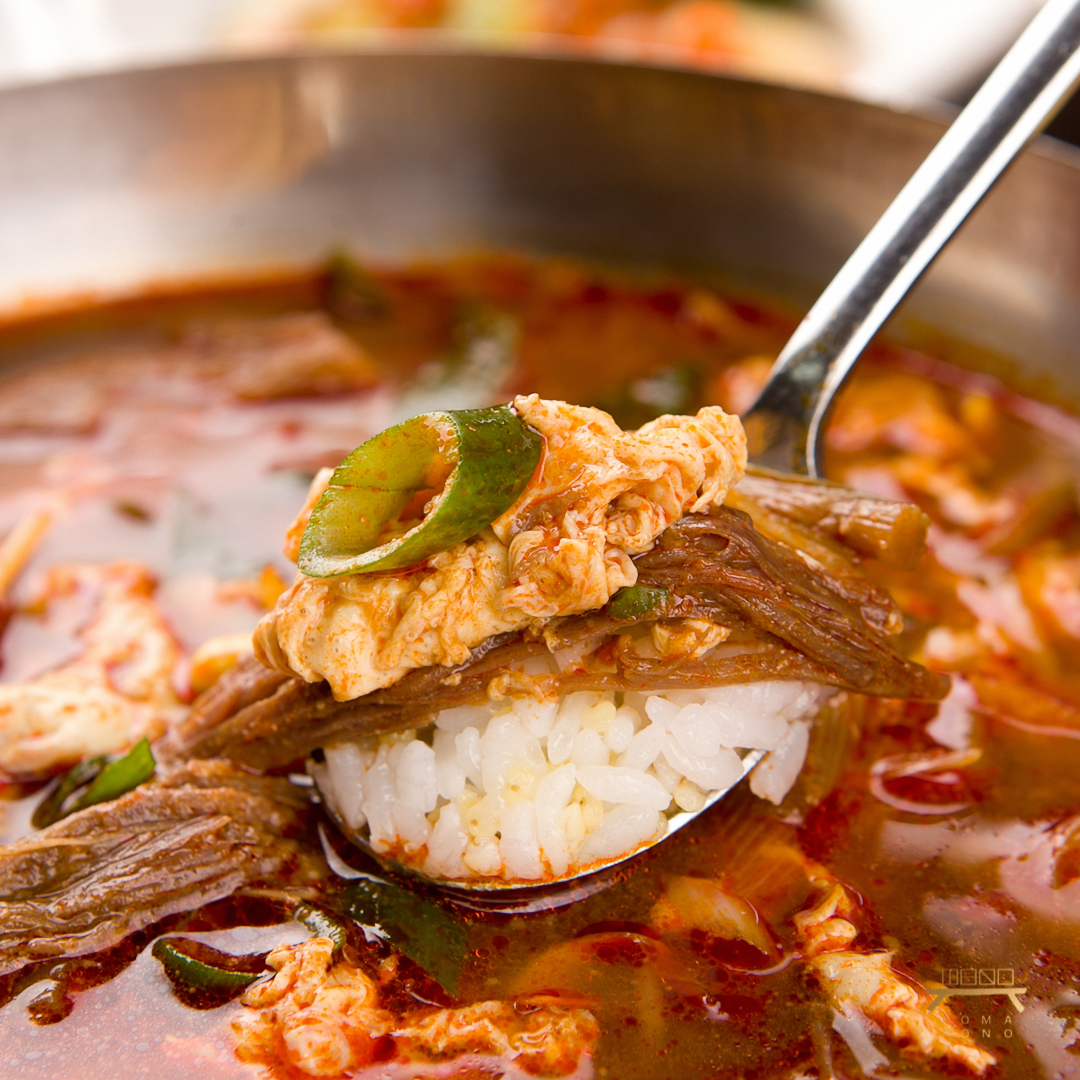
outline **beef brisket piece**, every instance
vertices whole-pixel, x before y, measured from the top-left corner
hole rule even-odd
[[[669,590],[667,602],[637,620],[616,620],[604,611],[554,620],[539,631],[500,635],[480,645],[465,663],[454,668],[432,667],[412,671],[394,685],[351,701],[335,702],[326,683],[307,684],[298,679],[274,680],[260,673],[257,661],[245,661],[196,703],[188,720],[174,730],[161,752],[175,758],[224,757],[260,770],[283,766],[335,741],[421,726],[441,709],[487,701],[491,679],[517,671],[528,657],[573,646],[580,652],[599,647],[605,660],[586,671],[539,677],[546,692],[711,686],[773,678],[803,678],[865,694],[927,700],[941,699],[948,690],[948,680],[902,657],[889,640],[902,624],[895,605],[851,564],[829,569],[756,530],[747,513],[723,506],[705,515],[689,515],[666,531],[654,549],[636,559],[640,584]],[[736,631],[728,645],[701,658],[654,659],[626,647],[633,629],[665,618],[707,619]],[[266,696],[256,699],[251,688],[266,687]]]
[[[160,782],[143,785],[119,799],[82,810],[45,829],[0,850],[0,976],[51,958],[80,956],[106,949],[130,934],[170,914],[191,910],[230,895],[246,883],[273,875],[298,849],[286,835],[297,823],[306,801],[304,795],[286,780],[245,775],[223,762],[205,761],[175,770]]]

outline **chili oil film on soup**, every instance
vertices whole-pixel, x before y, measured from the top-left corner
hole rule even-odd
[[[1080,1071],[1080,802],[1080,527],[1075,480],[1080,421],[965,365],[986,361],[948,341],[872,348],[839,404],[827,437],[828,483],[798,481],[748,469],[741,422],[796,319],[787,310],[688,278],[494,254],[438,265],[386,269],[338,256],[316,274],[174,291],[7,323],[0,333],[0,608],[0,1076],[309,1077],[1062,1077]],[[722,802],[653,849],[671,821],[735,782]]]

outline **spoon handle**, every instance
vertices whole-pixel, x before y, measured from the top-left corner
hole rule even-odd
[[[1007,166],[1056,111],[1080,79],[1080,0],[1048,0],[812,307],[782,351],[758,400],[746,416],[755,463],[783,471],[822,476],[823,434],[835,396],[871,338]]]

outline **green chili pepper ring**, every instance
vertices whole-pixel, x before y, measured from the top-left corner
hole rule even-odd
[[[334,946],[334,956],[339,955],[347,940],[347,932],[342,923],[323,911],[305,904],[299,906],[294,913],[294,920],[310,931],[313,935],[330,939]]]
[[[144,737],[123,757],[106,765],[94,780],[87,791],[77,802],[74,810],[80,810],[99,803],[113,800],[133,790],[153,776],[156,763],[148,740]]]
[[[31,822],[35,828],[44,828],[71,814],[102,802],[111,801],[133,790],[153,776],[156,763],[147,738],[143,738],[125,755],[112,761],[106,756],[100,756],[81,763],[72,768],[34,811]],[[68,806],[70,798],[85,784],[89,785],[80,797]]]
[[[300,545],[299,567],[307,576],[320,577],[407,568],[476,534],[512,506],[532,476],[541,458],[543,440],[508,405],[489,408],[428,413],[397,424],[359,446],[339,465],[311,515]],[[382,544],[378,543],[387,526],[395,522],[419,493],[435,489],[438,493],[428,502],[422,520],[403,534]]]
[[[267,973],[254,973],[214,966],[189,955],[177,946],[176,942],[184,939],[161,938],[154,942],[151,954],[160,961],[170,977],[192,991],[237,993],[262,977]]]
[[[671,594],[667,588],[655,588],[636,584],[622,589],[615,593],[607,606],[607,612],[613,618],[623,620],[638,619],[667,603]]]

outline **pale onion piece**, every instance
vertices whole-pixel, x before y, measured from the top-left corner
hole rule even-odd
[[[663,933],[699,930],[730,940],[744,940],[770,958],[776,959],[779,951],[754,908],[744,899],[714,880],[681,876],[670,876],[663,879],[664,893],[653,907],[650,922]]]
[[[751,791],[760,798],[765,798],[777,805],[781,803],[794,784],[805,762],[809,743],[809,724],[802,721],[792,723],[788,736],[778,748],[769,753],[751,774],[750,781]]]
[[[363,751],[354,743],[344,743],[325,748],[326,769],[328,773],[333,803],[348,827],[353,830],[359,830],[367,822],[362,808],[364,795],[362,781],[367,763]]]
[[[944,699],[939,702],[935,718],[927,724],[926,731],[938,744],[953,750],[965,750],[970,747],[973,724],[973,711],[979,703],[974,689],[969,682],[960,675],[952,674],[950,691]]]
[[[958,768],[963,768],[979,760],[983,753],[979,747],[953,751],[934,750],[923,753],[894,755],[879,759],[870,767],[869,788],[872,794],[883,803],[903,812],[931,816],[959,813],[970,806],[970,802],[940,803],[922,803],[896,795],[887,789],[886,782],[890,779],[933,773],[942,774]]]

